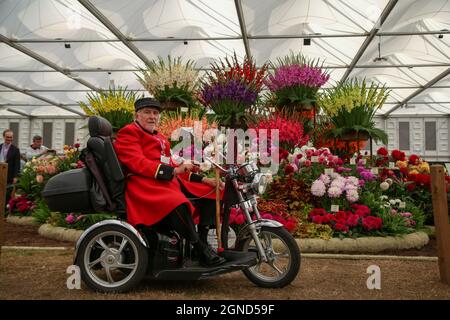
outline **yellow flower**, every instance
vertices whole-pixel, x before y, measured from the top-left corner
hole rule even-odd
[[[419,174],[419,172],[415,169],[410,171],[409,170],[409,174]]]
[[[402,168],[407,168],[408,166],[408,162],[406,161],[397,161],[396,164],[397,167]]]

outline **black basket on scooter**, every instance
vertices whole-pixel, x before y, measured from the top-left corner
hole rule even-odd
[[[43,190],[42,195],[51,211],[56,211],[64,213],[73,212],[90,212],[92,208],[90,197],[90,192],[92,184],[92,176],[87,168],[82,168],[80,169],[73,169],[59,174],[49,179]]]

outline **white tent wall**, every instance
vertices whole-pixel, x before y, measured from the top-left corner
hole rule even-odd
[[[55,150],[59,153],[63,153],[63,149],[66,142],[65,137],[66,123],[74,123],[75,130],[74,131],[74,143],[79,143],[81,147],[84,147],[88,137],[87,120],[79,118],[54,118],[50,117],[40,118],[34,118],[28,119],[24,117],[0,114],[0,132],[10,127],[12,123],[19,123],[18,147],[20,148],[21,153],[25,153],[26,148],[31,144],[33,136],[38,135],[43,136],[44,127],[44,123],[52,123],[52,142],[51,146],[47,144],[45,140],[43,142],[44,145]]]
[[[403,151],[408,155],[413,153],[419,155],[428,161],[450,162],[450,147],[449,143],[450,139],[450,119],[448,115],[392,115],[388,118],[380,117],[376,117],[376,126],[381,129],[385,130],[389,139],[387,147],[389,151],[396,149]],[[426,123],[431,123],[431,127],[435,125],[436,130],[434,131],[435,137],[435,150],[428,150],[433,148],[427,148],[427,138],[432,146],[433,138],[426,135]],[[400,133],[400,123],[407,123],[409,127],[409,144]],[[373,143],[373,152],[375,153],[378,148],[384,145]],[[409,148],[400,148],[406,145],[409,145]],[[369,149],[368,145],[365,149]]]

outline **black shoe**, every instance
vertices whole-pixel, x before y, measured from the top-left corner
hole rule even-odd
[[[222,257],[221,257],[213,250],[208,246],[203,244],[202,244],[198,247],[200,247],[199,258],[200,265],[206,267],[210,267],[219,265],[224,263],[227,261]]]

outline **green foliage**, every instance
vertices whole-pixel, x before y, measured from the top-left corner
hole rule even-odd
[[[38,223],[43,224],[47,223],[47,222],[51,215],[51,212],[45,202],[46,201],[41,200],[37,202],[37,204],[36,208],[32,211],[32,216]]]
[[[84,230],[88,228],[98,222],[109,219],[117,219],[116,215],[109,213],[84,214],[78,213],[64,214],[57,212],[52,212],[47,222],[55,226],[60,227],[68,228],[69,229]]]

